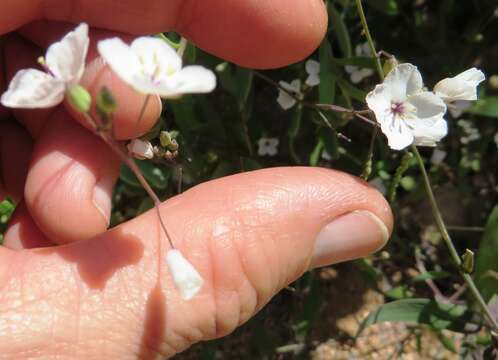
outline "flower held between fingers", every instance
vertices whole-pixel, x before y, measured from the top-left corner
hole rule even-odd
[[[89,44],[88,31],[88,24],[82,23],[75,30],[70,32],[61,40],[51,45],[47,50],[46,57],[42,62],[46,72],[35,69],[27,69],[21,70],[15,75],[10,84],[8,89],[2,96],[0,100],[3,106],[14,108],[49,108],[57,105],[63,101],[65,94],[78,84],[84,72],[86,58]]]
[[[166,257],[167,264],[175,284],[181,295],[184,300],[189,300],[195,296],[199,292],[202,287],[204,282],[201,276],[193,266],[182,254],[179,250],[174,249],[168,251]]]
[[[213,91],[216,86],[216,78],[213,72],[201,66],[190,66],[182,67],[182,59],[171,46],[161,39],[150,37],[140,37],[133,41],[130,46],[117,37],[98,42],[98,50],[100,54],[117,75],[137,91],[145,94],[158,95],[164,98],[175,98],[184,94],[193,93],[207,93]]]

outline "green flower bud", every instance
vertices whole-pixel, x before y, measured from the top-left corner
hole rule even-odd
[[[90,109],[92,101],[91,96],[87,90],[83,86],[77,85],[69,89],[67,93],[67,97],[69,101],[75,110],[82,113],[87,113]]]
[[[474,268],[474,254],[471,250],[467,249],[466,250],[462,257],[462,266],[461,264],[462,269],[465,273],[470,274],[473,272]]]
[[[177,132],[173,132],[161,131],[160,136],[159,135],[161,146],[168,149],[172,151],[177,151],[179,147],[178,142],[173,137],[177,136]]]
[[[96,99],[96,108],[99,113],[100,114],[105,117],[116,111],[117,107],[117,103],[114,97],[109,89],[104,86],[99,92]]]

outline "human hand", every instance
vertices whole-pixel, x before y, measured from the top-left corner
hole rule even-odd
[[[5,236],[5,246],[19,251],[0,248],[0,329],[4,329],[0,343],[2,354],[8,358],[37,357],[108,358],[169,356],[198,341],[226,335],[253,315],[280,289],[312,267],[367,255],[384,244],[392,221],[388,205],[378,193],[359,180],[347,175],[322,169],[288,168],[272,169],[239,175],[204,184],[166,202],[161,210],[176,245],[199,270],[206,282],[200,294],[188,303],[179,298],[161,258],[167,247],[166,241],[158,249],[156,240],[160,234],[156,216],[149,213],[106,232],[110,212],[112,187],[118,175],[119,161],[98,138],[74,122],[66,110],[59,108],[53,110],[8,112],[0,108],[0,145],[2,184],[0,195],[22,199]],[[317,47],[325,28],[326,16],[321,0],[290,5],[286,2],[214,1],[208,3],[143,1],[138,5],[118,5],[111,1],[100,2],[98,9],[91,9],[87,2],[32,1],[28,4],[5,0],[0,5],[0,35],[19,28],[19,35],[11,34],[4,38],[0,91],[18,69],[30,67],[47,46],[75,26],[47,21],[31,22],[41,18],[64,21],[85,21],[99,28],[92,31],[92,46],[97,38],[113,36],[109,30],[126,31],[135,34],[160,32],[174,27],[206,50],[246,66],[273,67],[299,60]],[[84,83],[93,93],[106,83],[117,97],[120,107],[115,117],[116,136],[121,139],[134,137],[150,128],[160,112],[160,102],[152,103],[137,130],[134,125],[144,99],[115,78],[96,58],[92,50]],[[63,247],[53,246],[62,243],[72,243]],[[372,220],[371,213],[382,222]]]

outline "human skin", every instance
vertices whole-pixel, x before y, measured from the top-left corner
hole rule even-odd
[[[194,299],[186,302],[180,298],[165,267],[164,256],[169,244],[161,235],[155,214],[150,212],[108,231],[112,188],[117,178],[120,163],[110,149],[63,106],[49,110],[11,111],[0,107],[0,197],[9,196],[20,201],[0,249],[0,357],[8,359],[41,358],[123,359],[169,357],[198,341],[225,336],[250,318],[281,289],[311,268],[368,255],[383,245],[392,227],[392,217],[387,203],[379,193],[355,177],[331,170],[301,167],[268,169],[234,176],[202,184],[163,203],[161,211],[175,244],[194,265],[205,279],[205,285]],[[208,1],[164,0],[123,1],[1,0],[0,5],[0,66],[0,91],[4,90],[9,80],[19,69],[36,66],[36,58],[44,53],[47,46],[83,20],[91,25],[92,47],[98,38],[147,34],[175,29],[204,49],[241,65],[258,68],[278,67],[301,60],[318,46],[326,29],[326,12],[321,0],[291,2],[287,0],[212,0]],[[97,57],[94,48],[90,51],[88,69],[82,81],[93,93],[104,84],[112,89],[120,105],[115,121],[115,135],[121,139],[133,138],[151,128],[161,109],[157,99],[151,102],[139,129],[134,125],[144,98],[121,83]],[[372,213],[383,225],[371,220]]]

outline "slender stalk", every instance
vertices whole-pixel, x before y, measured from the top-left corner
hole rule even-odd
[[[132,158],[127,154],[126,150],[124,150],[122,145],[118,143],[118,141],[114,139],[112,135],[109,135],[107,131],[99,131],[99,123],[88,113],[83,113],[86,120],[95,127],[96,132],[110,147],[132,171],[136,175],[137,179],[152,200],[162,229],[170,245],[173,249],[175,248],[170,235],[161,216],[159,205],[162,203],[154,191],[150,186],[140,170]]]
[[[425,168],[423,160],[416,146],[412,145],[412,150],[416,158],[420,168],[424,182],[425,189],[429,199],[434,217],[438,228],[449,251],[450,255],[460,274],[463,278],[472,294],[488,321],[491,328],[496,332],[498,332],[498,324],[491,313],[470,275],[462,271],[461,267],[462,261],[450,237],[435,198],[427,172]]]
[[[357,10],[359,14],[363,29],[368,43],[376,62],[376,66],[378,74],[381,80],[384,80],[384,75],[379,55],[376,50],[366,19],[363,8],[361,0],[355,0],[356,4]]]

